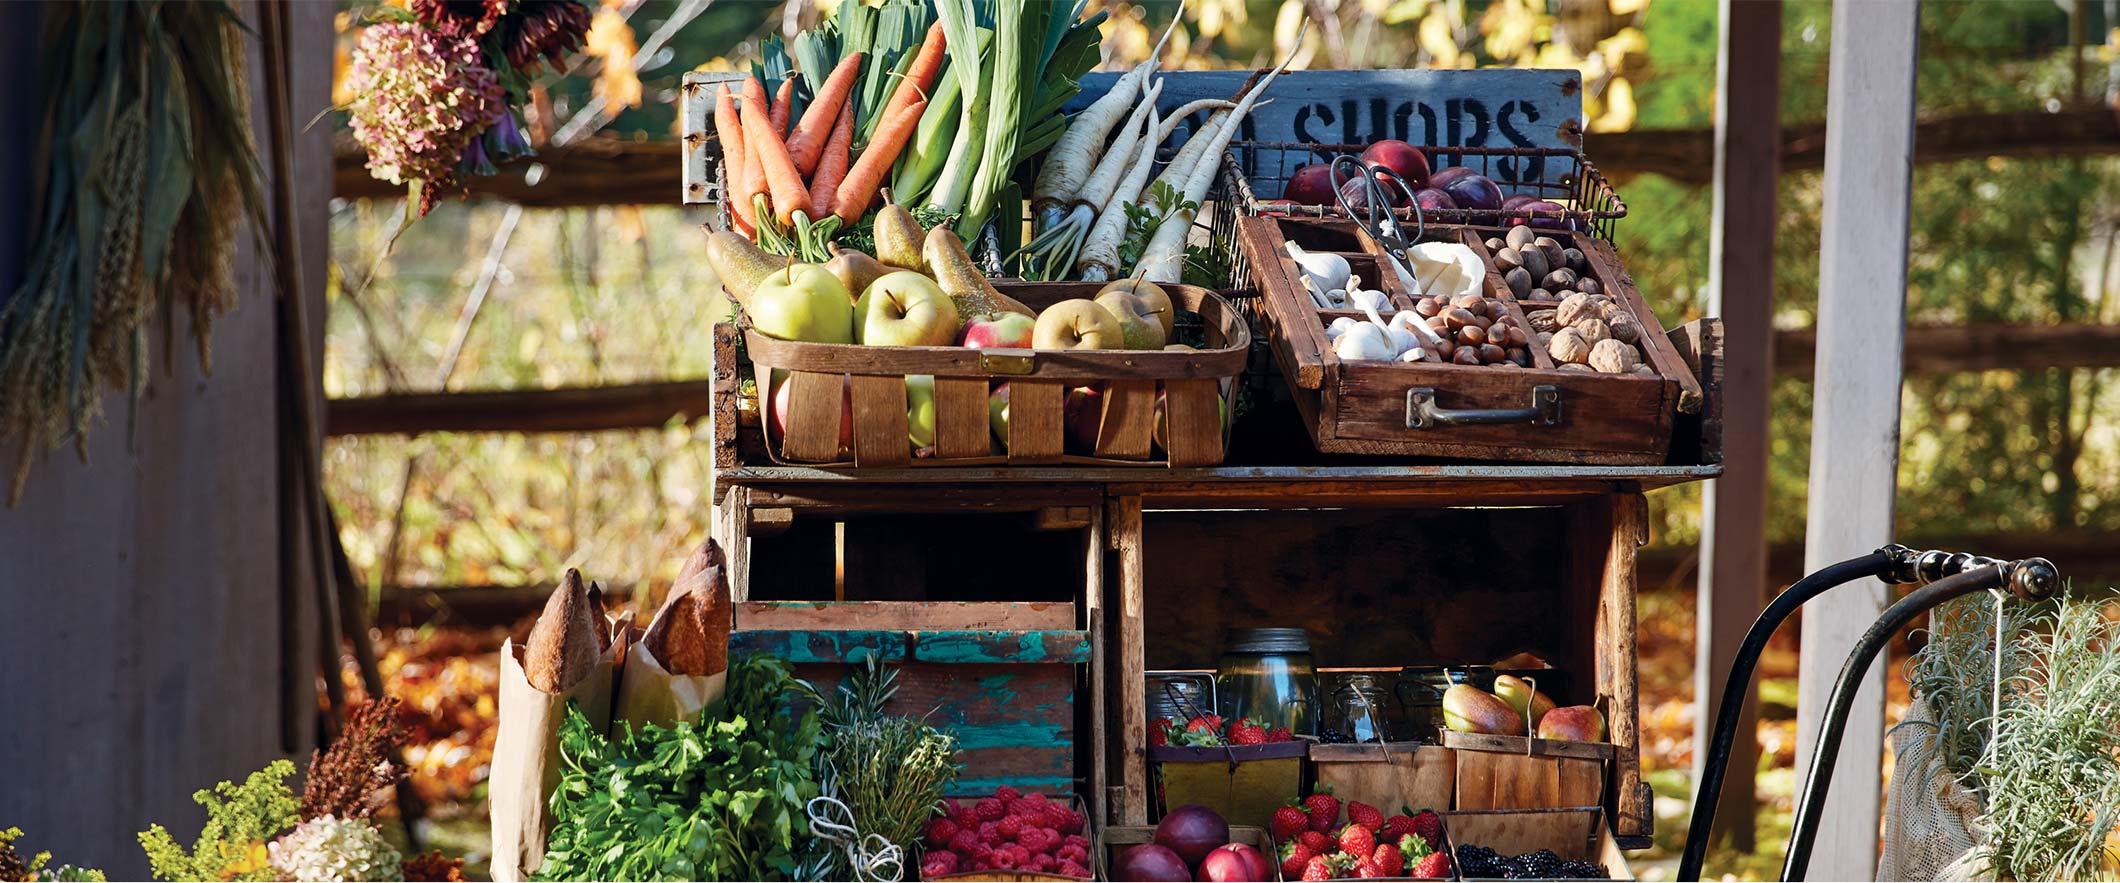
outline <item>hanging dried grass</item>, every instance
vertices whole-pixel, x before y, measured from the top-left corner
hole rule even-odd
[[[179,304],[189,310],[202,366],[210,370],[208,341],[212,320],[235,303],[232,255],[236,231],[247,223],[255,234],[264,229],[260,168],[250,127],[241,22],[225,2],[122,1],[48,6],[38,160],[43,172],[33,208],[31,245],[20,288],[0,292],[0,437],[17,447],[8,501],[17,502],[37,454],[71,441],[85,462],[88,435],[107,391],[124,388],[137,403],[148,361],[147,322],[157,313],[172,317]]]

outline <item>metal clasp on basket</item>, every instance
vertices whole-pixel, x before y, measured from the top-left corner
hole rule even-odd
[[[1406,426],[1410,429],[1429,429],[1465,425],[1482,425],[1528,423],[1546,426],[1559,425],[1561,417],[1560,392],[1558,386],[1538,385],[1531,390],[1531,406],[1519,409],[1446,409],[1439,406],[1435,388],[1419,387],[1409,389],[1407,395]]]
[[[982,370],[991,375],[1028,375],[1034,371],[1035,361],[1033,356],[1025,355],[1013,355],[997,353],[982,353],[980,357]]]

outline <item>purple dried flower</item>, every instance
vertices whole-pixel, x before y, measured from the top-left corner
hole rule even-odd
[[[508,112],[502,89],[474,40],[447,36],[415,23],[374,24],[365,30],[353,54],[348,80],[356,97],[350,105],[353,134],[368,152],[367,168],[377,178],[399,184],[442,181],[449,178],[478,137]]]

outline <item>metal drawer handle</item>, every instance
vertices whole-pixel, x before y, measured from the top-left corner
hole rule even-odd
[[[1541,384],[1532,389],[1530,406],[1519,409],[1446,409],[1438,406],[1436,389],[1423,387],[1409,389],[1407,396],[1406,424],[1409,429],[1430,429],[1454,426],[1529,423],[1547,426],[1559,425],[1561,417],[1561,404],[1559,387]]]

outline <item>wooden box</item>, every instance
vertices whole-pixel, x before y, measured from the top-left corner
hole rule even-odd
[[[1196,747],[1165,745],[1148,748],[1148,756],[1159,776],[1165,809],[1194,803],[1215,810],[1234,823],[1267,822],[1273,811],[1300,793],[1308,741],[1296,741],[1255,745]]]
[[[1357,801],[1380,808],[1389,814],[1404,808],[1445,810],[1451,808],[1458,765],[1450,748],[1414,742],[1312,745],[1309,756],[1314,779],[1318,786],[1330,786],[1332,794],[1344,801]]]
[[[1455,808],[1463,810],[1560,808],[1603,804],[1608,765],[1616,753],[1613,744],[1550,740],[1519,736],[1503,736],[1445,731],[1444,744],[1454,751],[1456,769]]]
[[[1100,832],[1094,854],[1100,864],[1097,869],[1100,879],[1117,880],[1112,871],[1118,852],[1126,847],[1153,842],[1156,828],[1149,826],[1106,826]],[[1231,823],[1230,828],[1230,842],[1252,845],[1268,858],[1271,872],[1268,879],[1279,880],[1277,851],[1265,828]]]
[[[905,872],[908,879],[959,881],[994,881],[998,883],[1020,883],[1024,881],[1086,881],[1099,878],[1097,863],[1101,839],[1099,820],[1090,813],[1080,796],[1070,793],[1064,797],[1074,810],[1083,814],[1086,821],[1083,835],[1090,845],[1088,852],[1089,877],[1076,877],[1057,873],[1026,870],[964,870],[940,876],[930,877],[919,874],[919,864],[930,851],[924,843],[914,849],[915,864]],[[990,796],[991,792],[981,793],[955,793],[951,798],[961,801],[971,801]]]
[[[1548,848],[1565,860],[1585,860],[1603,864],[1610,880],[1631,880],[1635,879],[1599,808],[1588,806],[1556,809],[1455,811],[1443,815],[1455,857],[1468,846],[1484,846],[1508,857]],[[1460,880],[1497,879],[1464,875],[1461,860],[1452,861]]]
[[[1186,286],[1166,286],[1180,312],[1199,316],[1199,348],[1192,351],[973,349],[958,347],[883,347],[782,341],[748,330],[744,339],[754,369],[765,451],[778,462],[839,467],[961,466],[1075,464],[1200,466],[1221,463],[1226,451],[1231,395],[1249,354],[1248,325],[1225,300],[1208,290]],[[918,458],[909,439],[908,377],[933,377],[934,443]],[[1093,283],[1003,283],[996,287],[1037,310],[1071,298],[1093,297],[1101,286]],[[1007,384],[1007,438],[1000,438],[989,396]],[[1084,386],[1096,392],[1070,407],[1070,391]],[[788,384],[782,416],[781,384]]]
[[[1531,368],[1342,360],[1334,353],[1325,329],[1335,318],[1357,314],[1319,309],[1302,287],[1300,270],[1282,246],[1291,240],[1308,251],[1340,253],[1362,279],[1386,292],[1398,309],[1410,309],[1419,293],[1405,290],[1382,256],[1381,247],[1350,221],[1264,217],[1239,218],[1235,227],[1251,278],[1262,295],[1257,317],[1313,441],[1320,452],[1579,464],[1644,465],[1665,463],[1671,452],[1674,420],[1680,412],[1698,412],[1702,403],[1701,388],[1618,263],[1610,245],[1589,235],[1540,231],[1583,251],[1600,283],[1640,325],[1642,351],[1655,376],[1602,374],[1560,368],[1542,345],[1531,342]],[[1485,294],[1519,317],[1524,310],[1496,270],[1483,241],[1498,230],[1429,224],[1421,241],[1460,241],[1481,256],[1488,269]],[[1473,411],[1491,412],[1481,419],[1467,421]]]

